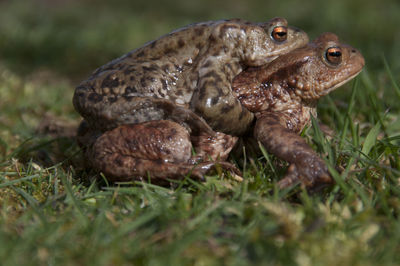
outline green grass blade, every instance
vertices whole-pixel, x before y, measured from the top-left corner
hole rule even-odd
[[[13,189],[25,199],[29,204],[34,212],[39,218],[41,222],[45,225],[47,224],[47,222],[46,218],[41,210],[40,210],[38,201],[24,190],[17,187],[13,187]]]
[[[87,218],[81,206],[81,204],[80,200],[77,199],[75,195],[71,185],[64,174],[61,174],[61,180],[66,189],[67,194],[71,200],[72,202],[72,206],[74,206],[78,213],[78,215],[81,220],[84,224],[87,224],[88,222]]]
[[[40,176],[39,174],[35,174],[33,175],[32,175],[24,177],[17,179],[11,180],[0,184],[0,188],[2,188],[17,184],[18,183],[34,179],[35,178],[41,177]]]
[[[270,157],[268,153],[265,149],[263,145],[262,146],[261,142],[258,142],[259,147],[262,153],[262,154],[267,161],[267,162],[275,177],[277,177],[277,174],[273,165],[272,164]]]
[[[379,122],[375,124],[375,125],[368,133],[365,139],[361,153],[366,156],[368,156],[369,153],[373,146],[375,145],[377,136],[380,132],[381,126],[380,122]]]
[[[345,121],[342,129],[340,134],[339,149],[342,149],[344,144],[345,137],[346,137],[349,125],[351,120],[351,115],[353,108],[355,104],[355,98],[357,90],[358,84],[358,79],[356,79],[353,84],[352,89],[350,100],[348,106],[346,113]]]
[[[400,101],[400,87],[398,86],[393,74],[390,68],[385,56],[382,53],[382,60],[384,64],[385,69],[387,73],[389,76],[390,80],[397,95]]]

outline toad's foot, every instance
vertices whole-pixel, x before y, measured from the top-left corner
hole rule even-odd
[[[211,159],[213,161],[226,161],[232,149],[235,145],[238,140],[238,137],[233,136],[220,132],[216,132],[215,131],[213,135],[209,135],[205,132],[198,135],[191,135],[191,141],[194,147],[195,147],[196,155],[193,159],[199,161],[203,160],[205,158]]]
[[[221,168],[230,172],[235,175],[240,173],[235,166],[227,162],[219,162],[209,161],[208,158],[202,158],[198,164],[192,157],[192,146],[189,133],[184,127],[174,122],[167,120],[156,120],[137,124],[123,125],[102,134],[87,150],[86,154],[94,169],[104,173],[111,181],[126,181],[139,178],[145,178],[149,176],[152,180],[181,179],[189,175],[193,178],[199,180],[203,180],[205,174],[207,174],[212,170],[217,170]]]
[[[332,179],[325,164],[306,142],[306,141],[294,132],[285,127],[281,124],[279,114],[272,114],[267,112],[259,116],[257,120],[254,133],[257,140],[261,142],[268,151],[279,158],[289,162],[291,164],[285,177],[278,184],[279,188],[286,188],[301,182],[308,187],[312,187],[319,184],[332,183]]]
[[[324,162],[318,157],[307,157],[299,163],[295,164],[291,164],[286,175],[283,179],[278,182],[278,187],[281,189],[291,187],[299,183],[301,183],[308,187],[311,187],[318,184],[327,184],[332,183],[332,179],[329,174],[328,170]]]

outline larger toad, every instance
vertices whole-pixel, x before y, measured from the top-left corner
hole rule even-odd
[[[112,129],[119,125],[166,119],[176,121],[195,131],[199,129],[209,131],[209,126],[215,130],[230,134],[239,134],[245,130],[254,117],[253,113],[244,108],[232,94],[231,83],[234,77],[246,67],[266,64],[278,56],[305,45],[308,41],[307,33],[288,26],[284,18],[276,18],[264,23],[253,23],[241,20],[214,21],[196,24],[174,31],[131,52],[97,69],[90,78],[82,82],[76,89],[73,100],[76,110],[84,117],[90,128],[102,132]]]
[[[357,75],[363,67],[364,60],[361,54],[352,47],[340,43],[336,35],[328,33],[322,35],[304,48],[300,48],[280,57],[266,66],[247,69],[236,77],[233,82],[233,94],[245,108],[255,116],[251,124],[247,125],[247,129],[253,129],[255,137],[273,154],[291,163],[288,174],[279,184],[281,189],[301,180],[307,185],[331,181],[326,165],[298,134],[310,120],[311,114],[316,114],[315,107],[318,99]],[[214,165],[213,160],[217,159],[224,160],[241,134],[227,135],[220,132],[192,134],[183,125],[167,120],[156,120],[136,124],[122,125],[101,135],[89,149],[87,154],[94,168],[105,173],[110,178],[116,180],[125,180],[149,174],[153,178],[176,178],[189,174],[199,178]],[[227,162],[221,163],[224,168],[233,169]],[[193,156],[192,151],[193,146],[197,153]]]

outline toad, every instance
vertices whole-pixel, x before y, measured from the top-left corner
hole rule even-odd
[[[215,21],[194,24],[172,32],[124,55],[99,68],[76,88],[73,100],[74,107],[83,117],[90,128],[103,132],[125,124],[135,124],[147,121],[160,120],[173,120],[192,130],[204,129],[221,131],[227,134],[237,134],[246,130],[248,125],[254,118],[254,114],[242,106],[236,97],[232,96],[231,81],[247,66],[258,66],[268,63],[277,57],[299,47],[306,45],[308,38],[306,33],[289,25],[284,18],[275,18],[265,23],[254,23],[238,19],[233,20]]]
[[[256,120],[254,131],[254,137],[265,147],[267,151],[290,163],[286,176],[277,183],[280,188],[288,187],[300,182],[307,186],[333,182],[324,162],[312,149],[303,138],[298,135],[311,120],[311,115],[316,116],[316,104],[318,99],[355,77],[362,69],[364,65],[364,59],[360,52],[348,45],[340,43],[337,36],[332,33],[324,33],[305,47],[297,49],[288,54],[282,56],[268,65],[258,68],[250,68],[238,75],[233,82],[233,93],[239,100],[244,107],[255,114]]]

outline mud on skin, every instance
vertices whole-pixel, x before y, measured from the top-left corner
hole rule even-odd
[[[266,64],[279,56],[308,43],[308,36],[302,31],[288,26],[285,19],[276,18],[264,23],[256,23],[240,20],[213,21],[195,24],[179,29],[145,45],[99,68],[76,88],[73,101],[75,107],[85,120],[80,128],[78,139],[94,168],[105,173],[113,180],[141,177],[146,172],[155,177],[175,178],[191,173],[194,164],[200,173],[194,175],[201,176],[214,166],[213,159],[225,160],[239,135],[248,130],[254,119],[254,114],[242,105],[232,92],[231,84],[234,77],[246,67]],[[197,156],[189,156],[189,147],[194,146]],[[223,166],[237,172],[233,166],[224,161]],[[164,134],[156,130],[161,130],[170,134]],[[142,147],[146,152],[139,151]]]

